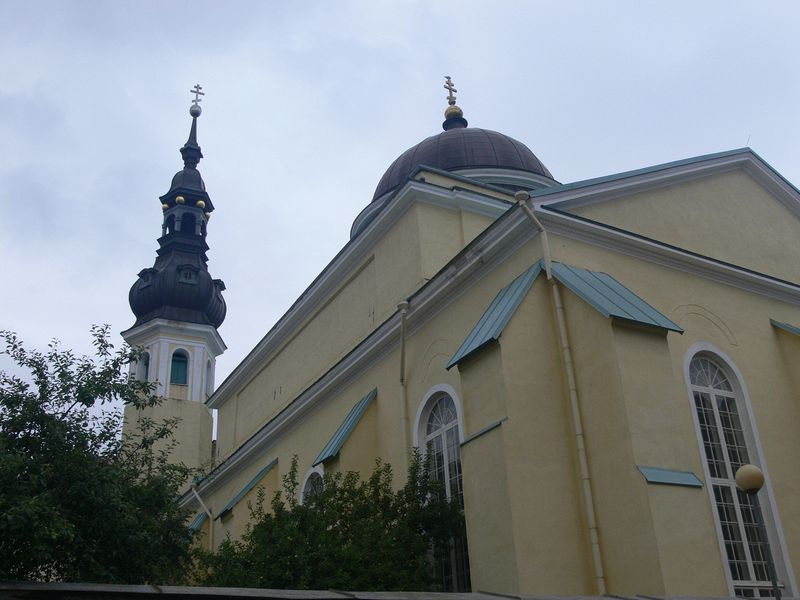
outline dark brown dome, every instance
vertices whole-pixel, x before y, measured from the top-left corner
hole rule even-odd
[[[526,145],[508,136],[491,130],[463,127],[451,128],[437,135],[429,137],[402,153],[390,166],[381,179],[373,196],[374,200],[393,190],[405,182],[419,165],[423,165],[447,171],[451,171],[469,168],[495,168],[517,170],[529,172],[552,179],[552,175],[549,171]]]

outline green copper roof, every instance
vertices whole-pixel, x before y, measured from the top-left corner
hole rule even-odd
[[[608,274],[590,271],[561,263],[553,262],[552,267],[553,276],[559,281],[605,316],[613,318],[683,333],[680,327]]]
[[[312,466],[316,466],[331,458],[336,457],[347,439],[354,429],[370,405],[377,395],[377,388],[375,388],[355,404],[339,427],[317,457]]]
[[[541,264],[537,262],[498,292],[494,299],[446,366],[448,370],[465,358],[476,352],[488,343],[497,340],[542,270]]]
[[[276,458],[256,474],[256,475],[223,509],[217,516],[216,519],[220,519],[232,510],[237,503],[249,492],[255,487],[258,483],[277,463],[278,459]]]
[[[607,317],[683,333],[680,327],[608,274],[591,271],[553,261],[551,266],[553,277]],[[539,261],[519,276],[499,292],[445,367],[449,369],[490,342],[497,340],[544,267],[543,261]]]
[[[694,473],[687,471],[680,471],[662,468],[639,466],[637,465],[638,470],[642,473],[648,483],[662,484],[693,487],[702,487],[703,483]]]
[[[770,319],[770,323],[774,326],[779,328],[790,333],[800,336],[800,328],[786,323]]]
[[[203,511],[196,516],[189,526],[189,531],[194,532],[200,529],[203,524],[207,518],[207,514]]]

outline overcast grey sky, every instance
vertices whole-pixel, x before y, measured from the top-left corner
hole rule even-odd
[[[352,220],[368,202],[386,166],[407,147],[439,131],[446,102],[442,75],[452,75],[469,124],[504,132],[527,144],[560,181],[568,182],[748,145],[791,181],[799,184],[800,106],[800,4],[793,2],[566,2],[378,1],[350,2],[4,1],[0,4],[0,256],[4,287],[0,300],[0,327],[15,330],[32,345],[43,346],[54,336],[81,352],[89,352],[89,325],[106,322],[118,333],[133,323],[126,295],[139,270],[153,264],[161,217],[159,198],[182,165],[178,151],[188,135],[190,88],[200,82],[206,92],[198,135],[205,157],[199,166],[216,208],[209,230],[210,272],[227,283],[228,316],[220,331],[229,348],[217,363],[220,382],[250,350],[347,240]]]

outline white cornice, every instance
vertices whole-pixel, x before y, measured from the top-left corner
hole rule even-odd
[[[249,381],[276,354],[299,327],[308,320],[343,283],[346,279],[346,275],[364,261],[380,239],[415,201],[455,209],[460,209],[495,218],[509,209],[509,204],[487,195],[462,189],[452,190],[423,182],[410,180],[403,187],[361,232],[343,248],[294,304],[226,379],[206,402],[210,408],[219,408],[239,389]]]
[[[159,336],[169,336],[176,339],[184,339],[188,336],[202,339],[211,353],[215,357],[223,353],[227,348],[216,328],[210,325],[170,320],[158,318],[146,322],[138,326],[130,328],[121,334],[127,343],[132,346],[145,345]]]
[[[653,263],[689,273],[711,280],[796,305],[800,305],[800,284],[785,281],[738,266],[722,262],[623,231],[561,213],[550,212],[545,208],[535,210],[547,230],[552,233],[608,249]]]

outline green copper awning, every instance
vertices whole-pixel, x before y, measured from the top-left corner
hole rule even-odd
[[[680,327],[612,277],[605,273],[596,272],[560,263],[552,262],[552,272],[554,277],[573,292],[607,317],[683,333]]]
[[[205,511],[200,512],[190,524],[189,527],[189,531],[193,533],[199,530],[207,518],[207,515]]]
[[[497,340],[542,270],[541,264],[537,262],[498,292],[494,299],[446,366],[448,370],[490,342]]]
[[[277,464],[278,460],[277,457],[265,467],[257,473],[253,479],[229,502],[217,516],[216,519],[220,519],[230,512],[239,501],[258,484],[258,482]]]
[[[640,466],[636,465],[648,483],[693,487],[702,487],[703,483],[694,473],[687,471],[680,471],[661,468]]]
[[[375,388],[355,404],[339,427],[317,457],[312,466],[317,466],[325,461],[334,457],[338,454],[345,442],[377,395],[377,388]]]
[[[770,319],[770,323],[774,326],[779,328],[790,333],[800,336],[800,328],[786,323]]]

